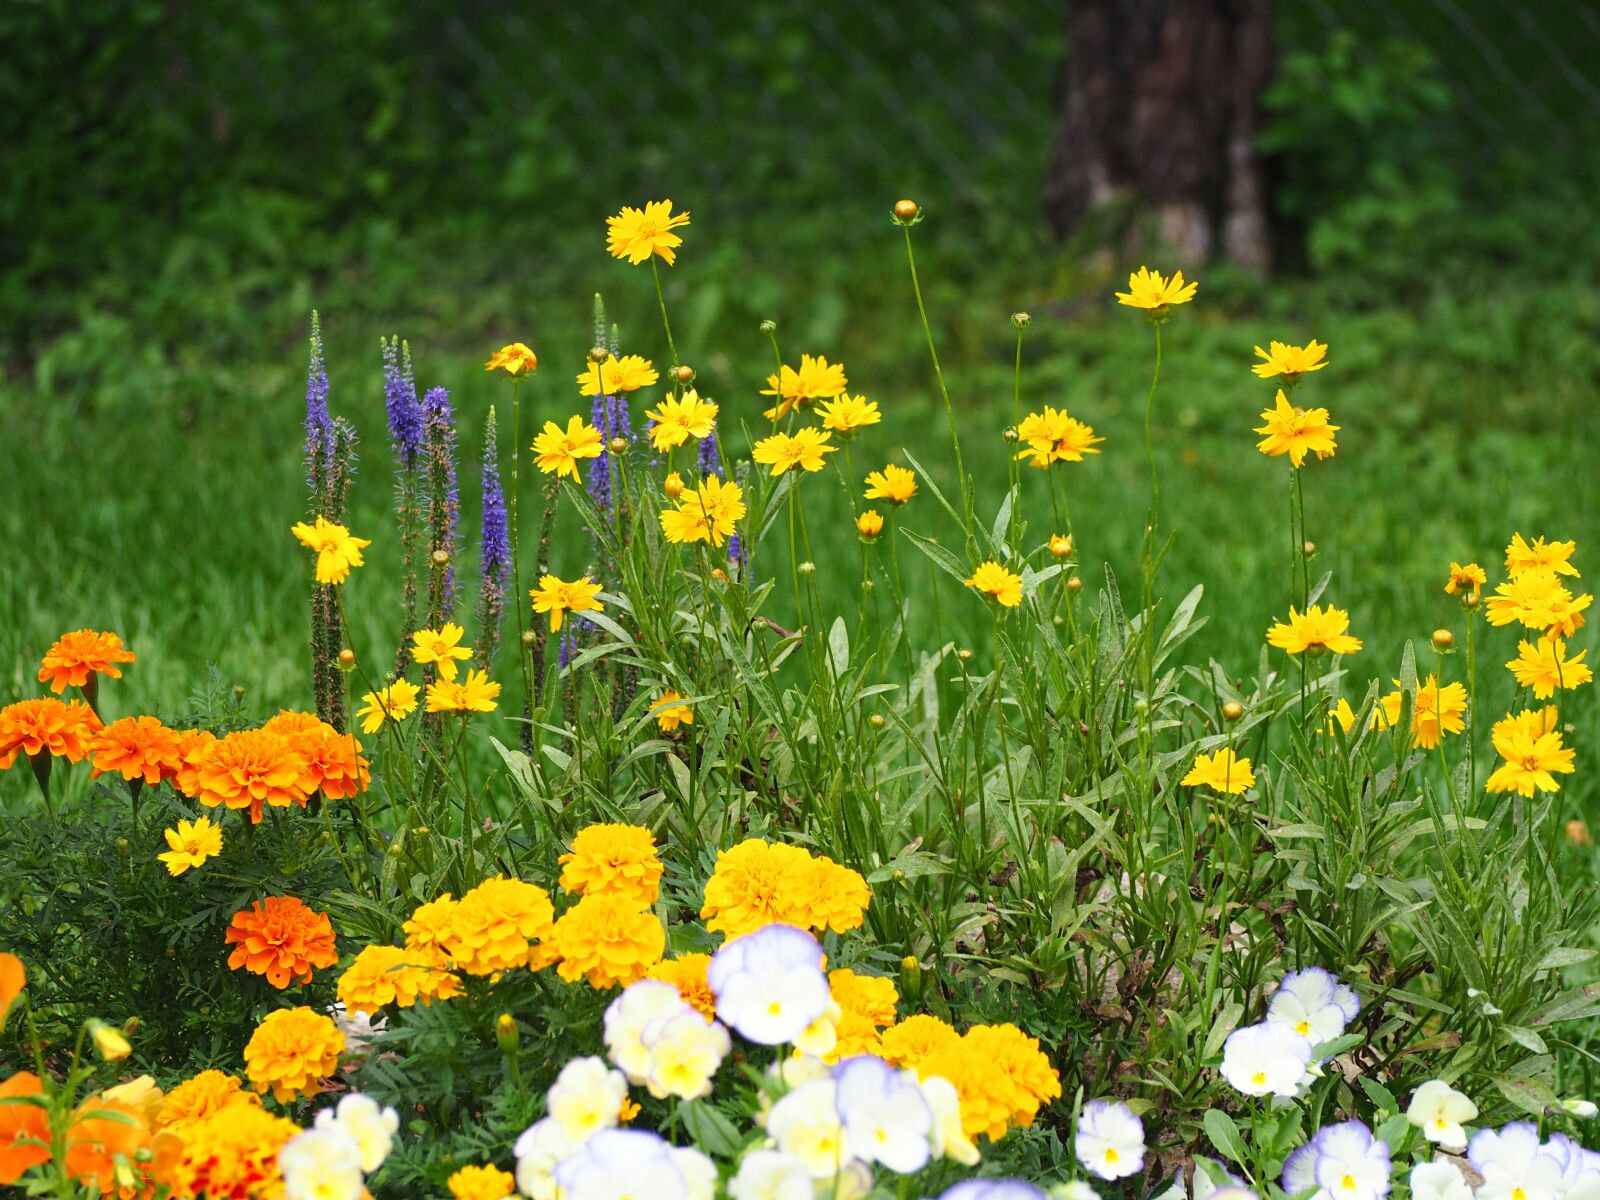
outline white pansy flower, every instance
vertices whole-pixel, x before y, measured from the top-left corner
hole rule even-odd
[[[1565,1162],[1554,1154],[1540,1141],[1536,1127],[1530,1123],[1517,1121],[1498,1130],[1482,1130],[1472,1138],[1468,1146],[1468,1159],[1484,1180],[1475,1191],[1479,1200],[1558,1200],[1565,1191]]]
[[[1329,1041],[1343,1033],[1346,1026],[1359,1011],[1359,1000],[1348,986],[1342,984],[1329,972],[1318,966],[1292,972],[1284,977],[1268,1004],[1267,1021],[1274,1024],[1286,1025],[1299,1035],[1308,1038],[1314,1045]]]
[[[569,1141],[578,1145],[602,1129],[614,1127],[619,1123],[621,1107],[627,1096],[627,1081],[622,1072],[611,1068],[601,1059],[593,1055],[568,1061],[547,1093],[547,1110],[549,1117],[555,1120]]]
[[[659,1099],[672,1096],[687,1100],[700,1098],[710,1093],[714,1076],[731,1048],[731,1040],[725,1027],[715,1022],[707,1023],[698,1011],[687,1007],[683,1012],[652,1024],[646,1031],[643,1039],[649,1054],[649,1064],[645,1082],[652,1096]]]
[[[685,1200],[714,1200],[718,1181],[718,1170],[713,1161],[698,1149],[673,1147],[670,1153],[671,1159],[683,1181],[685,1192]]]
[[[693,1200],[689,1182],[685,1179],[671,1145],[657,1135],[640,1130],[610,1129],[594,1134],[580,1149],[557,1164],[554,1174],[561,1195],[569,1200],[628,1200],[639,1196],[653,1200]]]
[[[780,1099],[768,1115],[767,1130],[778,1149],[803,1161],[814,1179],[833,1178],[850,1158],[846,1145],[844,1129],[837,1107],[837,1085],[831,1077],[805,1083]]]
[[[1114,1180],[1138,1173],[1143,1167],[1145,1144],[1142,1122],[1125,1104],[1095,1099],[1086,1105],[1077,1122],[1074,1145],[1077,1158],[1090,1172],[1105,1180]]]
[[[734,1177],[728,1183],[729,1200],[814,1200],[815,1185],[809,1169],[802,1160],[778,1150],[756,1149],[745,1154]]]
[[[1100,1200],[1099,1195],[1087,1181],[1076,1180],[1052,1186],[1047,1193],[1049,1200]],[[1178,1190],[1178,1194],[1181,1195],[1181,1176],[1179,1182],[1174,1185]],[[1162,1197],[1171,1194],[1170,1188]]]
[[[1436,1160],[1416,1164],[1410,1173],[1409,1182],[1412,1200],[1472,1200],[1472,1189],[1459,1169],[1446,1160]]]
[[[1407,1119],[1413,1125],[1421,1129],[1426,1140],[1453,1148],[1465,1147],[1467,1140],[1464,1123],[1473,1120],[1478,1114],[1478,1108],[1472,1100],[1443,1081],[1434,1079],[1424,1082],[1414,1093],[1406,1112]]]
[[[1325,1127],[1319,1132],[1315,1172],[1316,1183],[1333,1200],[1382,1200],[1390,1191],[1391,1159],[1388,1145],[1374,1137],[1369,1129],[1360,1121],[1348,1121]]]
[[[353,1137],[338,1128],[314,1128],[289,1139],[278,1152],[278,1163],[283,1179],[283,1200],[359,1200],[364,1191],[360,1149]]]
[[[1237,1029],[1225,1040],[1221,1074],[1232,1086],[1243,1094],[1254,1096],[1264,1095],[1293,1096],[1305,1077],[1311,1059],[1312,1043],[1285,1024],[1267,1022]]]
[[[645,1031],[655,1021],[691,1009],[675,985],[665,981],[645,979],[630,985],[608,1006],[604,1015],[604,1038],[610,1060],[635,1084],[644,1084],[648,1076],[650,1057],[643,1040]]]
[[[319,1129],[337,1128],[350,1136],[360,1152],[362,1172],[369,1174],[379,1168],[390,1153],[399,1125],[399,1116],[394,1108],[380,1106],[374,1099],[362,1093],[350,1093],[339,1100],[337,1107],[320,1110],[315,1117],[315,1127]]]
[[[850,1155],[865,1163],[878,1163],[899,1174],[911,1174],[926,1165],[932,1154],[933,1114],[914,1073],[898,1071],[876,1055],[860,1055],[845,1060],[835,1070],[836,1104]]]
[[[831,998],[821,945],[808,933],[792,926],[773,924],[725,944],[713,957],[707,972],[708,983],[717,998],[717,1015],[740,1035],[758,1044],[775,1045],[793,1042],[826,1010]]]
[[[556,1165],[575,1152],[579,1147],[568,1138],[554,1118],[546,1117],[525,1130],[514,1143],[513,1152],[516,1162],[516,1179],[519,1192],[530,1200],[558,1200],[560,1190],[554,1176]]]

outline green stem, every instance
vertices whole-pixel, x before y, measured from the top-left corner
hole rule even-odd
[[[962,518],[970,555],[974,549],[974,540],[971,527],[971,498],[960,445],[953,407],[938,358],[924,302],[916,267],[909,225],[903,225],[908,263],[914,293],[934,372],[946,413],[952,441],[962,502]]]
[[[673,367],[679,366],[679,360],[668,317],[661,284],[656,256],[652,255],[650,260],[655,289],[672,360]]]

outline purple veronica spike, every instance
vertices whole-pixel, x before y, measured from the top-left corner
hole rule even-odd
[[[511,566],[510,545],[506,503],[498,469],[497,432],[494,411],[492,407],[486,423],[481,482],[482,492],[482,529],[480,559],[480,627],[486,643],[485,658],[492,657],[503,615],[506,588]]]
[[[723,473],[717,446],[717,435],[714,425],[712,433],[700,441],[699,448],[699,466],[703,475],[715,475],[720,478]]]
[[[611,466],[609,453],[604,452],[588,462],[587,489],[596,506],[608,514],[611,510]],[[611,402],[609,397],[597,394],[594,399],[591,418],[593,426],[601,433],[602,443],[614,436],[611,426]]]
[[[314,309],[311,320],[310,351],[306,400],[306,453],[313,492],[320,490],[316,476],[319,470],[325,472],[333,457],[334,449],[334,429],[328,405],[329,383],[324,362],[324,349],[319,315]]]
[[[383,361],[385,402],[391,439],[397,464],[408,469],[414,465],[423,448],[424,426],[422,407],[417,398],[408,345],[401,360],[401,342],[397,337],[389,340],[380,339]]]

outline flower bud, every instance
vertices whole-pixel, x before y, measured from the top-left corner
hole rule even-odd
[[[714,578],[723,583],[727,583],[729,581],[726,573],[720,568],[713,568],[711,573]]]
[[[869,716],[868,721],[871,726],[876,729],[882,729],[886,723],[885,717],[880,713],[874,713]]]
[[[880,535],[884,526],[884,520],[876,510],[868,509],[860,513],[855,521],[855,525],[859,536],[866,541],[872,541]]]
[[[672,377],[680,384],[690,384],[696,377],[696,370],[687,364],[680,364],[672,369]]]
[[[685,490],[685,485],[679,473],[671,472],[663,482],[663,491],[668,498],[675,500],[679,498]]]
[[[1221,711],[1224,719],[1230,722],[1237,722],[1244,714],[1244,706],[1236,701],[1229,701],[1224,704]]]
[[[610,356],[610,351],[605,345],[594,345],[588,353],[590,361],[597,364],[605,362]]]
[[[432,552],[430,556],[430,560],[433,566],[437,569],[442,569],[448,566],[450,561],[450,555],[446,550],[438,549]]]
[[[1308,539],[1303,542],[1302,548],[1305,559],[1313,558],[1317,552],[1317,547],[1316,543]]]
[[[114,1062],[123,1060],[131,1054],[131,1044],[121,1031],[97,1019],[89,1021],[89,1033],[97,1054],[105,1061]]]
[[[502,1012],[497,1019],[496,1026],[496,1042],[501,1052],[508,1057],[516,1053],[520,1043],[519,1029],[512,1015],[508,1012]]]
[[[530,629],[522,631],[521,638],[522,643],[525,648],[532,648],[538,643],[538,635],[535,630]]]
[[[353,671],[357,664],[357,657],[353,649],[346,647],[341,649],[338,655],[338,665],[340,670],[347,673]]]
[[[918,204],[910,199],[901,199],[894,204],[893,214],[896,221],[903,224],[916,220],[920,212]]]
[[[1030,314],[1024,311],[1019,311],[1012,314],[1010,320],[1013,326],[1019,330],[1027,327],[1031,322],[1031,318]]]
[[[1437,651],[1444,651],[1450,649],[1453,645],[1453,633],[1447,628],[1438,628],[1431,634],[1431,643]]]
[[[233,689],[233,695],[236,702],[242,700],[246,692],[244,685],[235,685]]]
[[[804,561],[798,564],[798,572],[802,575],[809,576],[815,573],[816,568],[814,562],[808,561]]]
[[[421,837],[426,837],[431,832],[427,826],[417,826],[412,832],[414,836]]]
[[[119,857],[126,858],[129,852],[131,843],[126,837],[118,837],[115,844]]]
[[[1593,1102],[1585,1099],[1574,1098],[1561,1100],[1561,1107],[1568,1114],[1581,1119],[1591,1119],[1600,1114],[1600,1107]]]
[[[1463,596],[1461,602],[1463,607],[1469,610],[1476,609],[1480,603],[1480,597],[1477,591],[1475,590]]]
[[[1077,576],[1072,576],[1067,582],[1068,591],[1074,594],[1081,592],[1083,585],[1081,578]]]
[[[1007,426],[1003,431],[1002,436],[1003,440],[1008,443],[1014,444],[1019,440],[1020,436],[1018,430],[1014,427]]]
[[[610,439],[608,443],[608,449],[611,454],[619,456],[627,453],[629,447],[627,439],[619,435]]]
[[[137,1035],[142,1028],[142,1019],[137,1016],[131,1016],[123,1023],[122,1030],[124,1036],[131,1038]]]
[[[957,657],[961,662],[966,662],[971,660],[973,656],[973,651],[969,648],[962,647],[955,652]]]
[[[920,998],[923,988],[922,969],[919,961],[915,956],[907,955],[902,959],[900,973],[900,992],[907,1000],[914,1002]]]
[[[777,328],[776,322],[770,319],[763,319],[759,325],[759,332],[765,336],[771,336],[776,332]]]
[[[1070,535],[1058,535],[1050,536],[1048,544],[1050,554],[1057,559],[1065,559],[1071,556],[1074,547],[1073,540]]]

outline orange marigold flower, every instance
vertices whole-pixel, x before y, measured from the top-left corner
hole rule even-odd
[[[82,629],[64,634],[46,652],[37,676],[40,682],[49,684],[52,691],[59,695],[68,686],[83,688],[89,685],[91,675],[104,674],[112,678],[121,678],[120,664],[132,664],[137,656],[125,647],[117,633]]]
[[[299,1097],[315,1096],[322,1090],[320,1081],[335,1071],[347,1041],[332,1019],[304,1005],[270,1012],[255,1030],[244,1050],[248,1079],[256,1091],[265,1094],[269,1089],[280,1104]]]
[[[557,860],[563,868],[559,883],[566,890],[584,895],[609,894],[621,896],[644,906],[655,904],[663,871],[653,835],[645,827],[616,823],[601,823],[587,826],[574,837],[571,850]]]
[[[243,1090],[243,1081],[220,1070],[207,1069],[184,1081],[166,1094],[157,1113],[155,1127],[179,1133],[186,1133],[231,1103],[259,1104],[257,1097]]]
[[[373,1015],[390,1003],[404,1009],[436,999],[446,999],[461,993],[460,979],[444,969],[438,953],[420,952],[387,945],[373,945],[363,949],[340,977],[337,987],[338,998],[350,1012]]]
[[[314,968],[333,966],[338,960],[333,929],[327,915],[315,911],[295,897],[270,897],[234,914],[224,940],[235,947],[229,958],[229,967],[265,976],[273,986],[282,989],[293,983],[310,983]]]
[[[707,980],[710,955],[690,952],[657,962],[647,970],[645,977],[670,983],[676,987],[683,999],[709,1021],[715,1018],[716,997]]]
[[[419,906],[403,924],[403,930],[406,935],[406,949],[416,951],[432,951],[443,955],[452,932],[454,916],[458,903],[448,892],[435,899]]]
[[[776,922],[819,931],[829,928],[841,933],[860,926],[871,892],[860,874],[825,857],[815,857],[800,847],[757,839],[749,839],[720,853],[712,877],[707,881],[701,915],[706,919],[708,930],[733,938]]]
[[[541,887],[516,879],[495,877],[466,892],[456,904],[444,944],[445,952],[458,968],[472,975],[488,975],[527,964],[534,944],[549,937],[555,913],[548,895]]]
[[[1011,1024],[994,1026],[976,1026],[930,1053],[916,1069],[923,1079],[938,1075],[952,1082],[959,1094],[963,1129],[972,1139],[983,1133],[992,1141],[1000,1140],[1011,1127],[1032,1124],[1041,1105],[1061,1095],[1060,1079],[1036,1041]]]
[[[311,793],[306,785],[307,769],[303,756],[297,752],[288,737],[264,728],[231,733],[205,747],[195,758],[195,798],[206,807],[249,808],[251,823],[260,823],[264,805],[276,807],[304,806]]]
[[[349,798],[364,792],[370,783],[369,762],[361,754],[361,745],[352,734],[340,733],[331,725],[318,720],[314,726],[291,737],[291,745],[303,758],[306,764],[303,782],[311,793],[320,791],[330,800]]]
[[[178,731],[179,749],[179,766],[172,778],[173,786],[183,795],[194,798],[199,792],[197,765],[205,750],[218,739],[209,731],[200,728]]]
[[[178,732],[167,727],[154,717],[145,715],[118,719],[103,727],[93,737],[89,745],[93,760],[92,774],[96,777],[104,773],[118,773],[126,780],[142,779],[145,784],[153,786],[176,775],[182,766],[181,742]]]
[[[258,1105],[236,1101],[225,1104],[189,1129],[173,1175],[184,1184],[179,1194],[187,1196],[204,1196],[211,1200],[264,1200],[283,1197],[283,1185],[277,1157],[284,1144],[301,1131],[294,1122],[266,1111]]]
[[[624,987],[643,978],[648,968],[661,960],[665,947],[665,930],[657,916],[633,900],[614,894],[594,894],[585,896],[555,923],[552,939],[561,959],[557,973],[569,983],[586,977],[591,987],[601,990],[618,984]]]
[[[36,1105],[20,1103],[0,1103],[0,1184],[14,1185],[27,1170],[51,1160],[50,1142],[51,1138],[46,1111]],[[0,1100],[43,1095],[42,1080],[32,1072],[22,1071],[14,1074],[0,1084]]]
[[[11,766],[20,752],[30,758],[43,753],[77,762],[87,755],[92,736],[102,725],[91,709],[81,701],[66,702],[50,697],[15,702],[0,709],[0,770]]]

